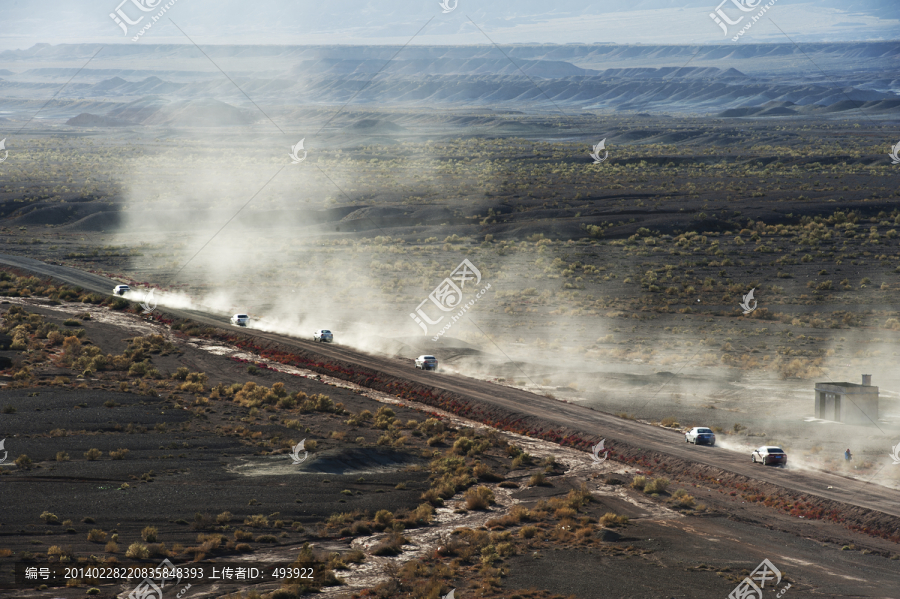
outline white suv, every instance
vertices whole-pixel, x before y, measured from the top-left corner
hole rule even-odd
[[[313,340],[317,342],[333,342],[333,333],[329,330],[318,330],[314,332]]]
[[[235,314],[230,318],[231,324],[238,326],[246,326],[249,322],[249,316],[246,314]]]
[[[420,355],[415,361],[416,369],[431,370],[437,370],[438,365],[437,359],[432,355]]]
[[[116,295],[122,296],[126,293],[130,291],[130,287],[127,285],[117,285],[113,290],[113,294]]]

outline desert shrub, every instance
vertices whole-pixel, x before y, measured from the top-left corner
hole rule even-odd
[[[655,478],[644,486],[644,493],[651,494],[655,494],[664,493],[668,486],[670,481],[665,478]]]
[[[480,480],[491,482],[498,482],[504,479],[503,477],[496,474],[485,464],[481,462],[477,462],[473,469],[473,475]]]
[[[666,417],[661,420],[660,424],[665,427],[674,428],[679,428],[680,426],[677,420],[673,417]]]
[[[394,517],[391,511],[385,510],[379,510],[376,514],[374,520],[378,524],[388,526],[393,522]]]
[[[119,448],[121,449],[111,451],[110,456],[115,460],[120,460],[124,459],[129,452],[128,448]]]
[[[512,468],[515,469],[525,466],[529,465],[534,461],[531,455],[525,452],[521,452],[515,457],[511,463]]]
[[[538,473],[531,476],[529,480],[528,486],[530,487],[547,485],[545,477],[543,473]]]
[[[102,456],[102,452],[99,449],[93,448],[88,450],[88,451],[84,453],[84,457],[89,461],[94,461]]]
[[[460,437],[454,442],[453,446],[453,450],[455,454],[461,455],[465,455],[472,449],[474,445],[474,441],[468,438],[464,437]]]
[[[157,527],[151,527],[149,526],[144,528],[141,532],[142,539],[147,542],[151,543],[155,543],[157,541],[158,531]]]
[[[444,505],[444,501],[438,493],[437,489],[431,488],[421,495],[420,499],[429,503],[434,506],[439,507]]]
[[[443,423],[435,418],[429,418],[419,425],[418,429],[426,435],[436,435],[445,432],[446,428]]]
[[[30,470],[32,467],[32,461],[27,455],[23,454],[16,458],[15,463],[18,468],[24,470]]]
[[[538,528],[534,526],[525,526],[520,529],[520,536],[524,539],[529,539],[534,538],[538,531]]]
[[[687,493],[684,489],[678,489],[673,495],[673,499],[679,507],[691,508],[695,506],[696,502],[694,498]]]
[[[71,559],[72,555],[71,548],[64,548],[60,546],[55,545],[48,548],[47,552],[48,556],[57,558],[61,561],[66,558]]]
[[[390,408],[382,405],[376,413],[374,419],[374,427],[383,430],[388,428],[396,419],[395,414]]]
[[[629,524],[629,517],[622,515],[618,515],[612,512],[608,512],[598,519],[601,526],[615,528],[613,527],[623,526]]]
[[[58,517],[54,514],[48,511],[43,511],[39,517],[43,521],[47,524],[59,523]]]
[[[91,529],[86,537],[89,542],[94,542],[98,543],[105,542],[107,538],[107,533],[100,529]]]
[[[251,532],[238,529],[234,531],[234,536],[236,540],[240,541],[249,540],[253,538],[253,533]]]
[[[253,527],[265,527],[269,524],[268,520],[265,515],[258,514],[247,517],[244,522],[245,525]]]
[[[407,544],[409,541],[398,532],[394,532],[372,548],[372,554],[376,556],[395,556],[402,553],[402,545]]]
[[[149,548],[142,543],[135,542],[130,545],[126,551],[125,556],[131,559],[147,559],[149,556]]]
[[[494,495],[490,488],[483,486],[468,489],[465,494],[466,507],[470,510],[481,510],[488,509],[489,506],[495,503]]]
[[[631,483],[631,488],[638,490],[643,490],[647,484],[647,480],[645,476],[639,475],[634,477]]]
[[[216,517],[216,522],[219,524],[226,524],[231,521],[233,516],[231,512],[225,511],[221,513]]]

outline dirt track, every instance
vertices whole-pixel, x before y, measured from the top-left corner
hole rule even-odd
[[[337,345],[325,345],[250,329],[239,333],[335,360],[347,362],[394,377],[454,394],[486,406],[531,419],[538,419],[552,427],[563,428],[586,437],[605,438],[607,448],[615,450],[624,448],[648,450],[731,472],[792,491],[900,517],[900,492],[876,485],[861,483],[837,475],[767,468],[752,464],[746,455],[720,448],[696,447],[684,444],[683,439],[677,432],[642,424],[519,390],[457,375],[417,371],[409,361],[371,355]],[[0,263],[58,279],[100,293],[109,293],[116,282],[99,276],[26,258],[0,255]],[[220,327],[229,326],[227,318],[190,311],[167,310],[166,314]]]

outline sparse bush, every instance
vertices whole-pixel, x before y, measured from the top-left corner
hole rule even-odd
[[[498,482],[504,479],[503,477],[496,474],[485,464],[481,462],[477,462],[473,469],[473,475],[480,480],[491,482]]]
[[[601,526],[613,528],[628,525],[629,523],[629,517],[622,515],[618,515],[612,512],[608,512],[598,519]]]
[[[15,463],[18,468],[22,470],[32,470],[32,461],[27,455],[23,454],[16,458]]]
[[[99,449],[93,448],[84,453],[84,457],[89,461],[94,461],[102,456],[102,452]]]
[[[372,548],[372,554],[376,556],[394,556],[402,553],[402,545],[406,544],[410,541],[397,532],[393,532],[390,536],[383,540]]]
[[[683,489],[678,489],[673,495],[673,501],[680,507],[689,508],[693,508],[696,503],[695,499],[691,496]]]
[[[110,456],[115,460],[120,460],[124,459],[129,452],[128,448],[119,448],[121,449],[111,451]]]
[[[667,417],[662,419],[660,423],[662,427],[676,428],[680,428],[680,425],[677,420],[673,417]]]
[[[87,541],[92,542],[101,543],[106,541],[107,537],[107,533],[100,529],[91,529],[87,536]]]
[[[144,528],[141,532],[142,539],[147,542],[151,543],[155,543],[157,541],[158,531],[157,527],[151,527],[149,526]]]
[[[39,517],[44,523],[49,524],[58,523],[58,517],[54,514],[48,511],[43,511]]]
[[[639,475],[634,477],[630,486],[634,489],[643,491],[647,484],[647,480],[645,476]]]
[[[267,517],[261,514],[253,515],[245,519],[244,524],[251,527],[267,527],[269,523]]]
[[[487,486],[478,486],[480,487],[468,489],[465,494],[466,507],[470,510],[485,510],[491,505],[495,503],[494,493]]]
[[[139,542],[135,542],[130,545],[126,551],[125,556],[131,559],[145,559],[149,558],[149,550],[147,546]]]
[[[543,473],[538,473],[531,476],[529,480],[528,486],[530,487],[539,486],[543,486],[547,485],[545,477]]]
[[[670,481],[665,478],[656,478],[651,481],[645,485],[643,491],[647,494],[660,494],[665,492],[668,486]]]

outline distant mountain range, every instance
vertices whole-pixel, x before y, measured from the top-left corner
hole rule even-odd
[[[714,114],[729,117],[764,117],[841,113],[862,108],[872,114],[897,115],[900,98],[900,43],[814,43],[801,50],[790,44],[725,45],[719,46],[515,45],[501,51],[491,46],[417,46],[408,48],[340,46],[213,46],[200,53],[194,46],[108,46],[82,71],[83,61],[98,50],[94,45],[39,45],[26,50],[1,52],[0,58],[8,68],[0,72],[0,108],[15,118],[20,107],[52,97],[70,78],[46,113],[49,117],[70,119],[73,126],[165,125],[170,126],[235,126],[251,124],[262,116],[246,98],[277,113],[312,105],[364,105],[457,109],[487,108],[553,112],[608,111]]]

